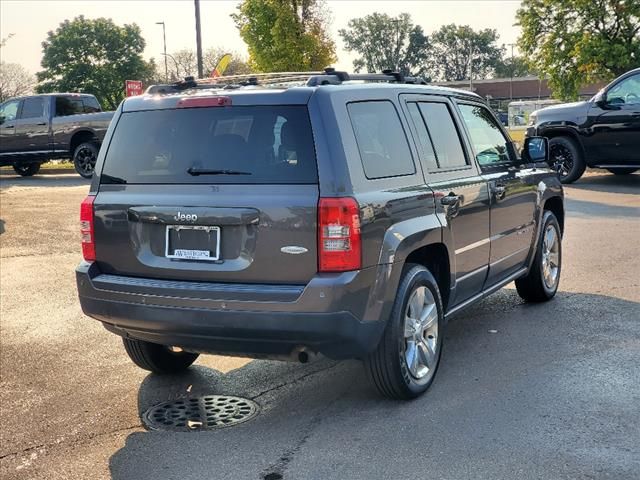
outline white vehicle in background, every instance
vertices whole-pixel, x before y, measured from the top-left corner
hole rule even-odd
[[[508,108],[508,120],[507,129],[512,139],[516,142],[522,144],[528,123],[530,114],[535,111],[552,105],[560,104],[561,102],[557,100],[549,99],[542,100],[538,99],[537,100],[515,101],[509,103]]]

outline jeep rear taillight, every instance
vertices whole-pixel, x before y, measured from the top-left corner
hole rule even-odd
[[[96,196],[88,196],[82,201],[80,211],[80,225],[82,249],[83,256],[86,261],[96,261],[94,230],[94,209],[93,204]]]
[[[347,197],[341,198],[320,198],[318,206],[318,266],[320,272],[339,272],[356,270],[361,268],[361,246],[359,208],[355,199]]]

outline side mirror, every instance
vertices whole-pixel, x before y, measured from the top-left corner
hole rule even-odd
[[[1,115],[0,116],[0,125],[2,125],[5,121],[5,116]]]
[[[600,108],[602,109],[606,109],[608,108],[606,92],[604,89],[601,89],[596,95],[594,98],[594,104]]]
[[[522,162],[526,164],[528,163],[549,162],[549,154],[548,139],[544,137],[525,137],[524,147],[521,153]]]

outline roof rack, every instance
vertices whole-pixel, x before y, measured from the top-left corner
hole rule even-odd
[[[281,72],[235,75],[211,78],[196,79],[192,77],[187,77],[183,80],[172,84],[151,85],[146,91],[147,94],[168,94],[193,89],[206,89],[218,86],[224,89],[234,89],[248,86],[269,85],[273,86],[294,83],[301,83],[307,86],[338,85],[350,81],[383,82],[410,84],[428,84],[424,79],[417,77],[405,76],[401,73],[390,70],[385,70],[381,73],[352,74],[332,68],[327,68],[320,72]]]
[[[385,70],[381,73],[350,74],[343,71],[338,71],[332,68],[326,68],[322,74],[318,75],[314,75],[309,78],[307,82],[307,86],[313,86],[333,84],[341,84],[348,81],[386,82],[408,84],[427,84],[426,80],[418,77],[406,76],[398,72],[391,70]]]

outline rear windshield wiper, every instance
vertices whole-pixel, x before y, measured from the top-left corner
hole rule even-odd
[[[206,169],[191,167],[186,172],[193,176],[204,175],[252,175],[252,173],[250,172],[231,170],[223,169]]]

